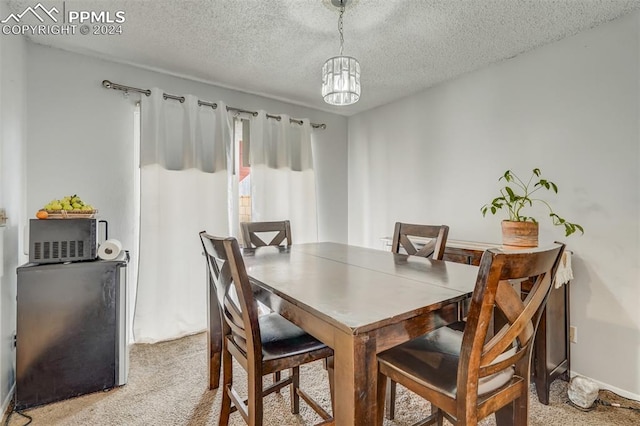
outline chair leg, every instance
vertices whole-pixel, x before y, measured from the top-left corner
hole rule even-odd
[[[218,388],[220,383],[221,369],[221,360],[224,343],[224,339],[222,329],[222,324],[224,324],[224,320],[220,311],[219,303],[217,299],[216,292],[212,290],[209,295],[209,303],[210,309],[208,333],[207,338],[207,342],[209,358],[209,389],[213,390]],[[211,291],[213,283],[209,279],[209,285]]]
[[[513,424],[516,426],[527,426],[528,422],[528,409],[529,401],[528,394],[526,394],[514,401],[514,420]]]
[[[436,410],[432,413],[435,414],[436,425],[439,426],[443,426],[444,424],[444,418],[443,411],[432,404],[432,411],[434,410]]]
[[[298,395],[300,369],[299,367],[295,367],[291,369],[292,381],[290,388],[291,402],[291,411],[294,415],[299,413],[299,393]]]
[[[386,418],[392,421],[395,417],[395,412],[396,390],[396,382],[392,380],[388,380],[386,388],[386,400],[385,404],[386,408]]]
[[[514,421],[514,411],[513,402],[512,402],[501,408],[495,412],[496,426],[508,426],[513,425]]]
[[[513,401],[496,411],[496,426],[527,426],[527,417],[529,401],[528,395],[524,395],[514,401]]]
[[[222,352],[222,401],[218,426],[227,426],[229,422],[229,418],[231,409],[231,401],[229,393],[232,386],[232,358],[230,353],[225,348]]]
[[[211,353],[210,359],[209,378],[209,389],[211,390],[218,389],[219,385],[221,373],[221,352]]]
[[[335,387],[334,376],[334,366],[333,359],[330,360],[326,359],[324,361],[325,368],[327,369],[329,385],[330,394],[331,402],[332,414],[335,418],[335,390],[334,385]]]
[[[376,425],[381,426],[383,425],[384,420],[386,392],[388,390],[387,381],[387,376],[379,372],[378,371],[377,378],[376,401],[377,408],[376,419]]]
[[[251,371],[254,369],[249,369],[248,373],[248,422],[249,426],[263,426],[263,399],[262,376],[259,372]]]
[[[273,382],[274,384],[280,381],[281,379],[281,372],[279,371],[274,373],[273,374]],[[280,393],[280,389],[279,389],[275,392]]]

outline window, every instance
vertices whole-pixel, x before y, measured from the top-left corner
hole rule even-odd
[[[247,222],[251,222],[251,171],[249,159],[249,147],[250,141],[249,134],[249,121],[236,116],[234,120],[234,174],[237,178],[238,188],[238,223]],[[241,238],[242,232],[238,229],[239,240],[242,244]]]

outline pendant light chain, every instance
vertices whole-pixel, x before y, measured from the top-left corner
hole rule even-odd
[[[343,56],[343,46],[344,42],[343,29],[343,16],[345,9],[343,5],[340,9],[340,13],[338,23],[338,28],[340,36],[340,56]]]

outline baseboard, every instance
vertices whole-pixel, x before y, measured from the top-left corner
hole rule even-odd
[[[635,394],[631,392],[621,389],[611,385],[572,371],[570,373],[571,377],[577,376],[581,376],[586,377],[594,382],[598,385],[600,389],[604,389],[609,390],[625,398],[631,399],[636,401],[640,401],[640,394]]]
[[[4,424],[8,415],[10,414],[9,408],[15,391],[16,384],[14,383],[5,399],[2,403],[2,412],[3,414],[1,423]]]

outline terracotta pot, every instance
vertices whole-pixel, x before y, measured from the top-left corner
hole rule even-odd
[[[525,247],[538,247],[538,233],[539,227],[537,222],[521,221],[516,221],[518,222],[504,220],[502,223],[502,241],[504,246]]]

